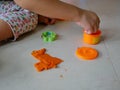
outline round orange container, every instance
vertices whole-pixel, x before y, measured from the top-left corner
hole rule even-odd
[[[85,31],[83,35],[83,40],[85,43],[92,44],[98,44],[100,41],[101,35],[101,31],[99,29],[97,32],[92,34],[87,34]]]

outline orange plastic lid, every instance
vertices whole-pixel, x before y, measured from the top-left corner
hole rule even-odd
[[[76,50],[76,54],[78,58],[81,58],[86,60],[90,60],[95,59],[98,55],[98,51],[95,49],[88,47],[80,47]]]

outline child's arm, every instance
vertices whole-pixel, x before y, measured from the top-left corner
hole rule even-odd
[[[39,14],[44,16],[52,18],[56,18],[65,20],[78,22],[87,32],[88,30],[88,33],[91,33],[96,32],[96,31],[99,27],[99,23],[100,21],[98,17],[95,13],[85,10],[81,9],[77,7],[63,2],[58,0],[14,0],[17,4],[24,8]]]

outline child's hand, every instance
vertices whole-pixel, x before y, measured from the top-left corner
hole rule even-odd
[[[38,22],[41,23],[48,25],[55,24],[57,20],[52,18],[50,18],[43,16],[39,15],[38,18]]]
[[[82,15],[80,19],[80,20],[81,21],[76,23],[78,24],[82,27],[83,27],[86,33],[90,34],[94,33],[99,29],[100,19],[99,18],[94,12],[90,11],[84,10]]]

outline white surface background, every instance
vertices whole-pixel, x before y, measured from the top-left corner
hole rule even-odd
[[[72,22],[61,22],[57,23],[54,25],[50,25],[45,27],[43,26],[38,26],[37,30],[21,37],[18,41],[5,44],[5,45],[0,46],[0,90],[120,90],[120,11],[119,7],[120,3],[120,0],[74,0],[71,2],[82,8],[83,8],[95,11],[100,17],[101,21],[101,25],[100,28],[102,31],[102,39],[100,43],[96,45],[90,45],[83,43],[82,38],[82,28]],[[64,60],[64,62],[59,65],[58,68],[45,71],[38,73],[33,66],[37,61],[31,56],[31,52],[34,50],[42,49],[40,48],[46,48],[48,53],[53,56],[58,57]],[[98,50],[99,52],[99,57],[96,59],[92,61],[83,61],[82,59],[78,59],[75,55],[76,47],[87,46],[92,47]],[[46,31],[47,30],[51,30],[57,33],[59,36],[56,41],[50,43],[46,43],[42,41],[41,37],[40,37],[42,32]]]

